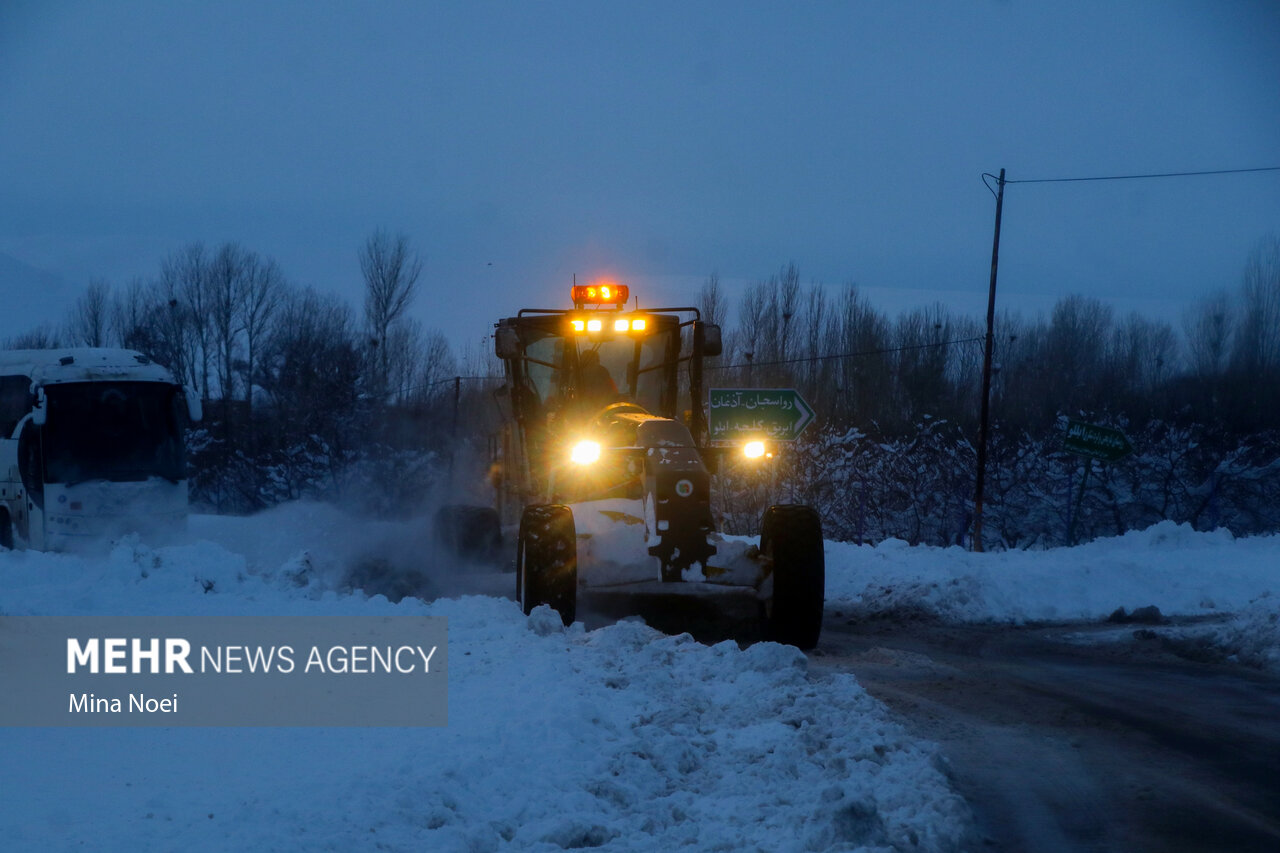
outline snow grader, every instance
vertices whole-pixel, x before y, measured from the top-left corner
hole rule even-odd
[[[627,309],[629,287],[609,281],[572,287],[573,309],[525,309],[495,324],[495,349],[505,368],[505,384],[499,393],[505,419],[495,476],[499,515],[509,523],[519,520],[515,565],[517,598],[526,614],[543,603],[552,607],[567,625],[574,621],[580,592],[710,595],[736,592],[756,596],[767,638],[806,649],[815,646],[820,635],[824,594],[824,554],[820,519],[813,507],[775,504],[764,513],[758,541],[718,534],[712,511],[711,476],[724,455],[742,449],[710,446],[704,408],[703,362],[721,353],[720,327],[703,321],[697,308]]]

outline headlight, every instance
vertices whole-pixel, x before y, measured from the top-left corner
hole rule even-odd
[[[571,454],[571,460],[575,463],[581,465],[587,465],[595,463],[599,458],[601,453],[601,449],[598,442],[587,440],[583,440],[578,442],[573,448]]]
[[[763,441],[757,440],[753,440],[745,443],[743,450],[745,457],[752,459],[762,458],[765,454],[765,445]]]

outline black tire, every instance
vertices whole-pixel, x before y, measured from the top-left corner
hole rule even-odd
[[[0,509],[0,549],[7,549],[12,550],[14,546],[13,533],[12,526],[7,512]]]
[[[444,505],[436,512],[434,523],[435,537],[444,549],[454,556],[473,559],[482,559],[496,555],[501,547],[501,526],[497,511],[493,507],[460,505]]]
[[[571,625],[576,617],[577,566],[576,555],[576,532],[572,511],[564,505],[533,505],[525,508],[521,520],[517,549],[516,572],[517,598],[526,616],[538,605],[547,604],[560,614],[565,626]]]
[[[807,650],[817,646],[821,631],[825,590],[825,561],[820,517],[812,507],[801,505],[774,505],[766,511],[762,520],[760,552],[772,561],[773,596],[771,600],[765,603],[766,634],[770,640]]]

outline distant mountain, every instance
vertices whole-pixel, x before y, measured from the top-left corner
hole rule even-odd
[[[26,332],[43,324],[61,324],[67,310],[82,288],[71,283],[58,274],[37,268],[13,256],[0,252],[0,341]]]

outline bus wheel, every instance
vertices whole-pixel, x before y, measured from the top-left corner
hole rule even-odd
[[[772,561],[773,592],[772,600],[766,604],[766,630],[769,639],[805,650],[814,648],[817,644],[822,626],[825,584],[824,546],[819,515],[812,507],[800,505],[774,505],[767,510],[762,521],[760,551]]]
[[[565,626],[572,625],[576,615],[577,564],[576,559],[576,532],[572,512],[566,505],[532,505],[526,507],[522,515],[517,548],[516,574],[517,580],[517,597],[526,616],[538,605],[546,604],[559,613]]]

